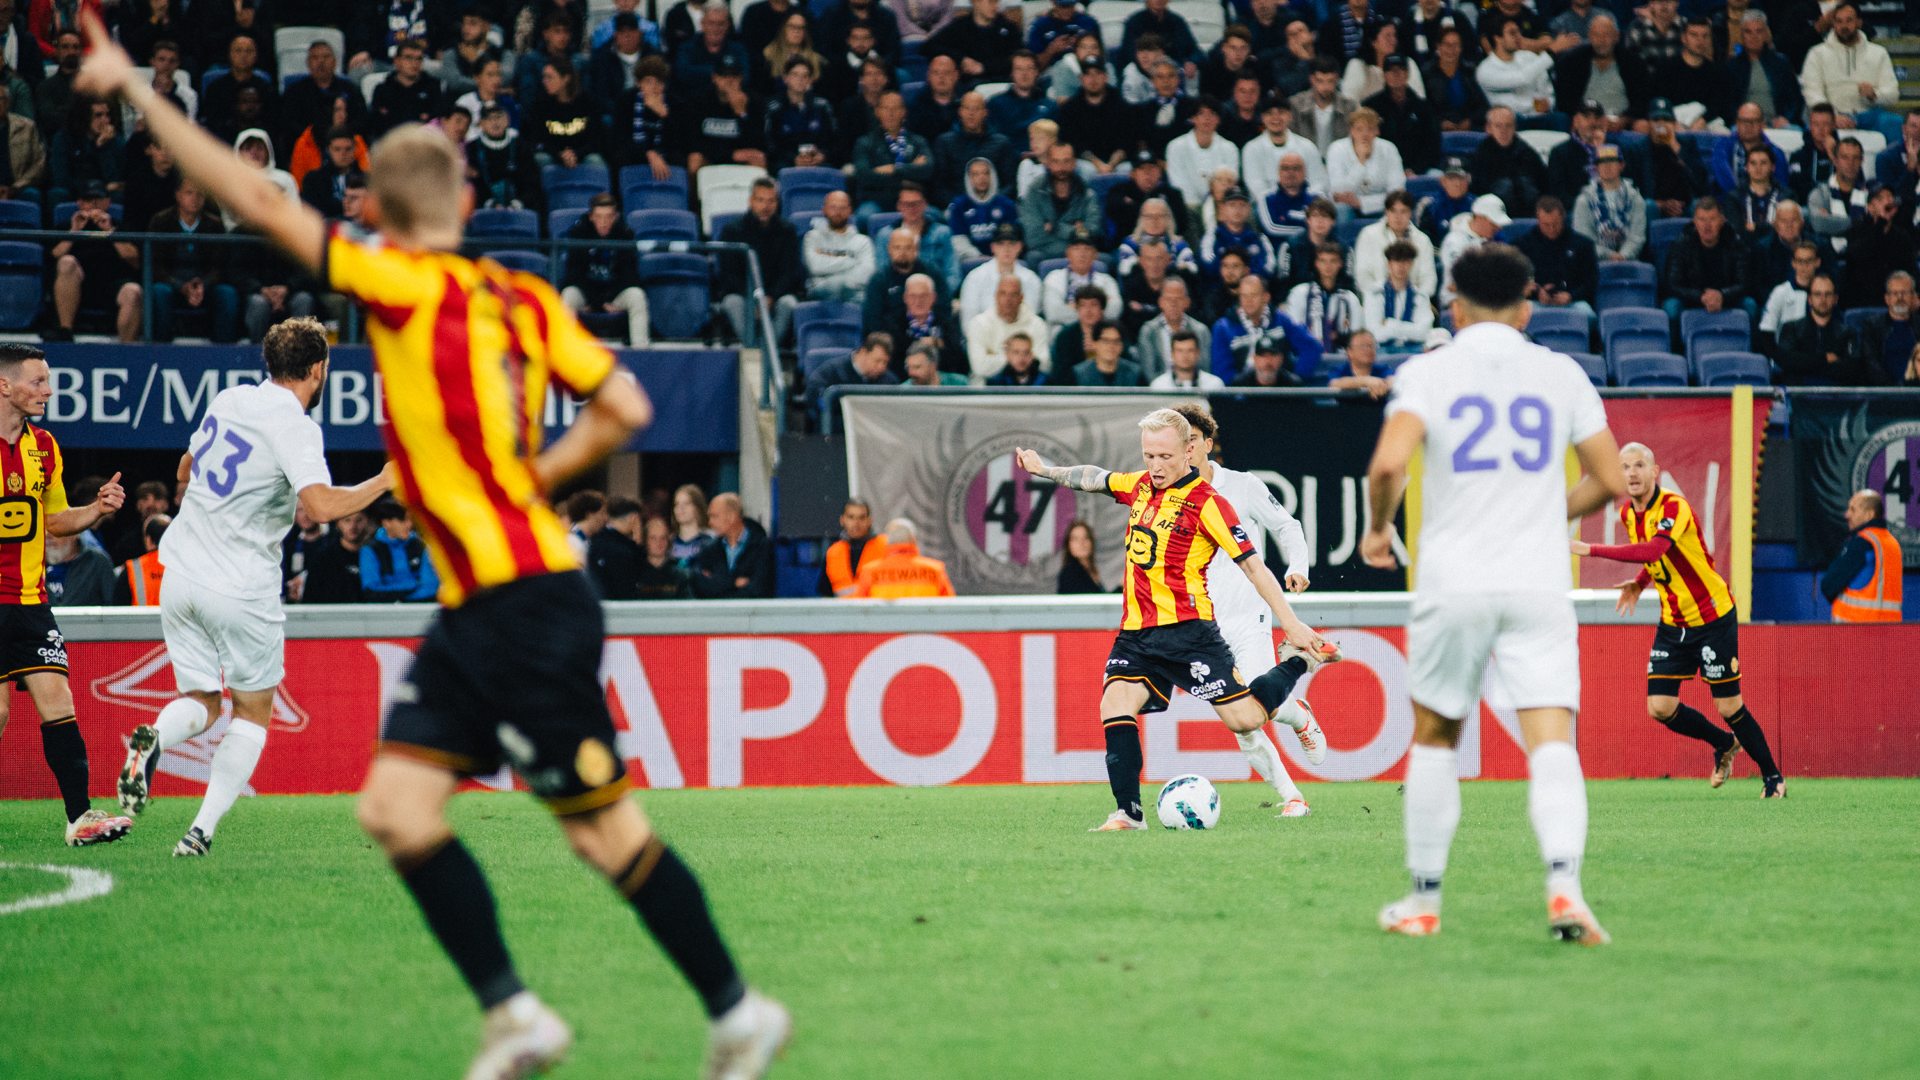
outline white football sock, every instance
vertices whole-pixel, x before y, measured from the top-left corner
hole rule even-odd
[[[1262,778],[1272,785],[1283,801],[1303,798],[1284,767],[1276,748],[1263,727],[1250,732],[1235,732],[1236,739],[1245,757]]]
[[[192,697],[182,696],[165,706],[160,712],[154,723],[158,733],[158,745],[161,750],[167,750],[199,735],[209,727],[213,719],[202,704]]]
[[[1461,816],[1461,803],[1456,750],[1415,743],[1411,749],[1404,785],[1404,822],[1407,845],[1407,866],[1416,883],[1416,896],[1431,892],[1436,910],[1438,905],[1438,884],[1446,869],[1450,847]],[[1431,883],[1432,889],[1421,888],[1422,883]]]
[[[1304,730],[1307,725],[1309,718],[1308,713],[1300,707],[1301,698],[1291,698],[1275,711],[1274,720],[1284,723],[1297,732]]]
[[[1579,875],[1588,829],[1588,806],[1579,756],[1573,744],[1563,741],[1551,741],[1538,746],[1530,756],[1529,811],[1542,856],[1548,867],[1548,892],[1582,900]]]
[[[213,757],[211,779],[202,806],[193,823],[205,835],[211,838],[220,820],[231,807],[247,783],[259,759],[267,737],[267,730],[258,724],[235,717],[230,723]]]

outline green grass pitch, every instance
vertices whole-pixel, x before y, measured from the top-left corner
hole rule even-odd
[[[1792,781],[1790,800],[1763,804],[1753,780],[1715,792],[1698,780],[1594,783],[1586,892],[1616,944],[1591,950],[1549,942],[1523,783],[1468,783],[1448,884],[1444,934],[1431,940],[1391,939],[1374,928],[1376,908],[1403,890],[1400,800],[1394,784],[1310,785],[1313,817],[1276,821],[1265,787],[1225,784],[1223,821],[1213,833],[1086,834],[1110,807],[1104,787],[692,791],[646,794],[652,817],[703,878],[723,929],[751,979],[793,1007],[798,1035],[775,1078],[1490,1077],[1910,1077],[1920,1073],[1919,781]],[[113,892],[81,904],[0,915],[0,1077],[457,1077],[477,1045],[478,1012],[400,886],[354,826],[349,798],[243,799],[204,861],[169,858],[198,800],[158,799],[127,842],[75,852],[57,843],[57,803],[0,803],[0,862],[92,866],[114,874]],[[695,1000],[613,892],[573,860],[543,809],[523,795],[461,795],[451,817],[491,876],[522,977],[575,1025],[579,1043],[558,1078],[697,1076],[705,1028]],[[42,871],[0,869],[0,904],[61,886]]]

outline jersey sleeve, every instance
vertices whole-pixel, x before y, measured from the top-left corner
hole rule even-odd
[[[388,322],[405,322],[405,316],[431,296],[441,283],[442,270],[435,260],[414,258],[376,238],[368,241],[355,240],[337,224],[329,235],[325,251],[323,276],[331,288],[380,309],[401,311],[402,318]]]
[[[1429,365],[1420,363],[1417,359],[1404,364],[1396,371],[1386,409],[1387,418],[1403,412],[1416,416],[1429,428],[1433,427],[1434,417],[1429,397],[1428,382],[1425,370]]]
[[[1608,420],[1602,400],[1583,372],[1573,390],[1573,401],[1569,425],[1570,441],[1576,445],[1608,429]]]
[[[1134,494],[1140,481],[1147,474],[1143,472],[1132,472],[1128,473],[1110,472],[1106,478],[1106,492],[1123,505],[1131,505],[1134,500]]]
[[[64,485],[64,455],[57,443],[50,434],[42,432],[49,453],[45,489],[42,496],[43,514],[60,513],[70,508]]]
[[[1214,492],[1199,509],[1199,521],[1201,529],[1210,540],[1237,562],[1255,555],[1255,548],[1231,505]]]
[[[1247,505],[1247,518],[1250,523],[1272,534],[1277,538],[1289,574],[1307,575],[1307,551],[1303,529],[1297,520],[1288,513],[1266,485],[1256,480],[1260,491],[1255,497],[1244,501]]]
[[[546,282],[531,274],[516,271],[510,278],[512,286],[523,301],[536,306],[543,329],[548,368],[554,378],[579,397],[591,397],[614,370],[615,361],[612,353],[587,331]]]
[[[329,485],[333,482],[324,454],[324,440],[319,426],[303,416],[298,421],[281,426],[270,436],[276,460],[295,493],[315,484]]]

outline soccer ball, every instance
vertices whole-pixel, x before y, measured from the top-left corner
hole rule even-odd
[[[1161,823],[1169,829],[1210,829],[1217,823],[1220,813],[1220,802],[1216,789],[1208,780],[1200,776],[1190,774],[1173,779],[1164,785],[1157,798],[1156,810]]]

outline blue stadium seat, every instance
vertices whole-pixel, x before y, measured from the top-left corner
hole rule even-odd
[[[839,320],[859,322],[863,315],[862,306],[857,303],[847,303],[812,301],[796,303],[792,316],[792,327],[797,343],[808,326],[816,322]]]
[[[812,230],[812,223],[823,216],[819,211],[797,211],[788,213],[789,219],[798,233],[803,235]]]
[[[874,240],[876,248],[880,247],[879,238],[882,233],[895,226],[902,220],[902,215],[897,212],[874,213],[869,220],[867,229],[869,237]],[[884,250],[876,250],[876,263],[884,260],[885,256]]]
[[[590,188],[594,193],[610,191],[612,179],[606,166],[586,163],[571,168],[558,165],[545,166],[541,171],[542,186],[549,193],[564,187],[575,187]]]
[[[623,207],[630,211],[637,209],[686,209],[689,204],[687,192],[683,186],[647,180],[622,189],[621,202]]]
[[[72,217],[78,210],[78,201],[67,201],[58,204],[54,207],[52,219],[52,229],[63,231],[68,228]],[[118,225],[122,222],[124,207],[119,203],[110,203],[109,210],[110,219]]]
[[[1684,358],[1670,353],[1646,352],[1620,358],[1614,363],[1621,385],[1627,387],[1641,387],[1656,386],[1683,387],[1687,385],[1687,365]]]
[[[532,210],[482,209],[473,212],[466,229],[468,236],[485,237],[518,237],[532,239],[539,239],[539,218]]]
[[[518,250],[498,250],[485,252],[485,257],[490,258],[511,270],[528,272],[546,278],[550,269],[550,263],[547,255],[536,251]]]
[[[711,233],[709,239],[717,240],[721,236],[727,225],[744,215],[736,212],[726,212],[711,214]]]
[[[1587,352],[1566,352],[1568,356],[1577,362],[1585,371],[1591,383],[1597,388],[1605,388],[1608,382],[1608,372],[1605,357]]]
[[[1599,315],[1598,326],[1605,355],[1614,374],[1616,383],[1620,383],[1618,361],[1623,356],[1641,352],[1668,353],[1671,348],[1670,326],[1664,312],[1656,308],[1628,308],[1608,311]]]
[[[1607,137],[1608,142],[1624,147],[1646,146],[1650,140],[1646,134],[1632,131],[1611,132]]]
[[[963,281],[972,271],[993,260],[983,256],[964,259],[960,261],[960,270]]]
[[[1589,334],[1586,316],[1580,312],[1568,309],[1535,306],[1526,331],[1536,343],[1563,353],[1584,353],[1589,346]]]
[[[546,192],[547,207],[549,211],[565,209],[588,209],[593,197],[602,192],[574,186],[564,186]]]
[[[817,348],[800,352],[799,373],[802,384],[815,372],[827,364],[839,359],[851,356],[853,350],[842,348]]]
[[[1104,208],[1107,196],[1114,188],[1128,181],[1130,177],[1123,174],[1115,173],[1095,176],[1088,185],[1094,194],[1100,206]]]
[[[0,200],[0,228],[36,230],[42,227],[41,208],[34,203],[22,200]]]
[[[1036,269],[1038,276],[1043,280],[1055,270],[1065,269],[1069,266],[1067,258],[1054,258],[1041,261]]]
[[[1885,313],[1885,307],[1862,307],[1857,308],[1846,309],[1843,314],[1843,322],[1847,330],[1857,334],[1863,329],[1866,321],[1876,314]]]
[[[652,324],[662,338],[673,339],[696,338],[709,321],[710,287],[710,265],[704,255],[669,253],[642,255],[639,261],[640,276],[648,298]]]
[[[859,347],[862,337],[862,321],[857,315],[852,318],[839,317],[813,320],[803,327],[796,327],[795,333],[796,349],[803,356],[812,351],[827,349],[848,352]]]
[[[1423,198],[1436,198],[1444,193],[1439,178],[1423,175],[1407,178],[1405,188],[1417,201]]]
[[[1664,281],[1664,265],[1666,253],[1672,244],[1677,241],[1691,222],[1690,217],[1660,219],[1649,222],[1647,247],[1652,249],[1658,281]]]
[[[587,211],[585,207],[573,207],[569,208],[551,210],[548,215],[548,234],[550,238],[562,238],[571,230],[580,218],[584,217]]]
[[[1636,260],[1608,261],[1599,263],[1597,279],[1602,285],[1625,283],[1653,285],[1657,284],[1655,269],[1649,264]]]
[[[1729,351],[1716,353],[1698,358],[1695,362],[1702,386],[1725,386],[1743,384],[1755,386],[1768,386],[1772,383],[1770,362],[1764,357],[1754,353],[1742,351]]]
[[[1447,155],[1470,156],[1481,141],[1488,137],[1482,132],[1449,132],[1442,132],[1442,154]]]
[[[818,167],[790,167],[779,172],[778,180],[782,206],[789,215],[804,211],[818,211],[829,193],[846,190],[846,176],[837,169]]]
[[[1496,236],[1497,241],[1512,244],[1532,230],[1538,222],[1536,218],[1513,218],[1510,223],[1499,230]]]
[[[44,250],[35,242],[0,242],[0,330],[22,331],[32,326],[41,308],[42,296]]]
[[[1749,319],[1744,310],[1734,309],[1711,314],[1703,310],[1691,310],[1682,312],[1680,324],[1681,339],[1694,374],[1699,376],[1701,357],[1723,352],[1747,352],[1751,345]]]
[[[223,66],[211,66],[206,69],[201,79],[200,90],[204,95],[207,85],[222,75],[226,74],[230,71],[230,67],[222,65]]]
[[[699,240],[697,216],[688,210],[635,210],[628,213],[627,222],[637,239],[650,240],[695,242]]]
[[[925,92],[927,84],[924,80],[926,61],[922,58],[919,62],[919,79],[902,78],[900,90],[905,103],[911,106],[921,94]],[[911,63],[903,66],[904,70],[912,71]]]
[[[1626,307],[1638,307],[1649,308],[1658,306],[1657,274],[1652,264],[1636,261],[1602,262],[1598,268],[1598,287],[1594,306],[1597,312]]]
[[[1336,226],[1334,237],[1346,251],[1351,252],[1361,231],[1379,219],[1368,217],[1356,217]]]

